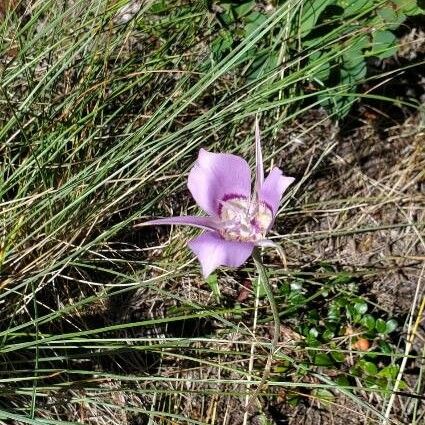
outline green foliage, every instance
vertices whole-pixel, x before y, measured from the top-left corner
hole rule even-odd
[[[304,2],[303,1],[300,14],[299,23],[298,36],[302,38],[306,37],[316,26],[319,22],[320,17],[327,7],[334,3],[334,0],[308,0]]]
[[[335,398],[334,394],[330,391],[324,388],[315,388],[317,389],[313,389],[311,393],[313,397],[317,398],[320,401],[324,404],[331,404],[335,399]]]
[[[336,272],[327,264],[322,264],[321,268],[315,271],[314,275],[319,277],[311,278],[311,272],[307,274],[299,273],[287,283],[281,285],[280,290],[283,298],[282,316],[286,323],[291,322],[303,339],[300,343],[307,353],[306,368],[316,367],[330,369],[345,386],[356,385],[349,375],[356,377],[367,386],[386,391],[394,380],[397,369],[392,360],[396,350],[389,339],[389,334],[397,328],[397,322],[391,318],[385,318],[384,314],[358,295],[358,279],[350,272]],[[349,366],[350,374],[346,375],[347,366]]]
[[[266,295],[266,290],[264,286],[264,283],[261,281],[262,280],[257,278],[253,280],[253,292],[258,295],[259,298],[264,298]]]
[[[394,32],[408,17],[425,13],[414,0],[306,0],[294,6],[296,24],[289,33],[278,29],[250,52],[252,64],[246,70],[247,81],[252,81],[264,75],[275,73],[283,64],[282,48],[288,55],[309,52],[307,61],[310,67],[307,79],[315,85],[320,103],[330,112],[340,117],[344,116],[348,111],[359,84],[365,80],[367,73],[367,59],[373,57],[384,59],[393,56],[397,51],[397,38]],[[212,40],[213,52],[218,60],[245,37],[258,30],[268,17],[267,13],[255,2],[251,0],[243,1],[223,1],[218,3],[221,9],[217,16],[224,30]],[[289,4],[289,0],[282,0],[277,3],[282,6]],[[305,88],[299,87],[300,91],[306,92]]]
[[[206,279],[206,283],[207,283],[212,293],[218,302],[220,299],[221,294],[220,291],[220,287],[218,283],[218,278],[217,274],[213,273]]]

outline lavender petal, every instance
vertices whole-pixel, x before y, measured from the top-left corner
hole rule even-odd
[[[280,202],[284,192],[295,179],[291,177],[284,176],[279,168],[275,167],[271,171],[264,181],[263,185],[260,191],[259,198],[260,201],[264,202],[272,209],[273,215],[276,215],[279,207]]]
[[[249,166],[243,158],[232,154],[214,153],[201,149],[197,161],[189,174],[188,181],[188,187],[198,205],[208,214],[213,217],[219,215],[220,207],[220,203],[226,196],[231,195],[250,197],[251,179]]]
[[[188,246],[198,258],[201,264],[203,274],[205,278],[215,270],[219,266],[239,267],[246,261],[253,251],[254,245],[253,243],[242,242],[226,240],[220,237],[219,233],[207,231],[189,242]]]
[[[138,227],[154,225],[186,225],[200,228],[206,230],[217,231],[220,227],[220,225],[216,219],[210,217],[194,216],[177,216],[173,217],[169,217],[151,220],[136,225],[135,227]]]

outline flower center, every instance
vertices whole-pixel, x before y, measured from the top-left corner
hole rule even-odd
[[[264,238],[273,220],[273,215],[271,210],[264,202],[255,202],[242,196],[233,195],[227,197],[222,202],[220,212],[221,228],[220,233],[223,238],[229,240],[234,240],[248,242],[255,242]]]

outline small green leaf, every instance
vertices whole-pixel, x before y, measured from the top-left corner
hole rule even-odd
[[[310,63],[314,69],[312,72],[314,79],[320,80],[321,82],[325,82],[329,77],[331,68],[330,64],[328,60],[326,60],[326,54],[321,51],[316,51],[311,54],[309,60]]]
[[[335,0],[306,0],[303,2],[303,6],[301,14],[299,30],[299,37],[303,38],[304,37],[311,32],[311,31],[315,26],[321,14],[328,5],[332,4]]]
[[[404,391],[409,389],[409,385],[406,382],[406,381],[401,380],[399,383],[399,388],[400,390],[404,390]]]
[[[386,322],[386,331],[384,331],[388,334],[394,331],[395,331],[398,326],[397,320],[391,319]]]
[[[355,303],[354,307],[357,312],[362,315],[366,313],[368,309],[368,306],[366,302],[358,302],[356,303]]]
[[[365,387],[373,389],[382,389],[382,383],[380,382],[381,380],[376,378],[373,376],[366,376],[363,378],[363,382],[362,382]]]
[[[330,366],[334,364],[334,363],[330,356],[324,353],[316,353],[314,357],[314,364],[318,366]]]
[[[321,318],[319,312],[314,308],[313,308],[309,310],[307,316],[309,324],[310,323],[317,323],[320,319]]]
[[[298,292],[294,292],[296,293],[291,293],[289,297],[288,298],[288,302],[293,305],[302,305],[306,303],[306,299],[304,295]]]
[[[378,15],[382,20],[385,24],[391,24],[396,23],[398,19],[398,15],[396,10],[390,5],[389,6],[383,7],[377,10]]]
[[[249,68],[249,72],[247,78],[248,81],[253,81],[270,71],[276,67],[278,58],[276,52],[271,52],[267,51],[258,55]]]
[[[280,287],[280,293],[283,295],[289,295],[291,290],[290,285],[287,283],[283,283]]]
[[[220,14],[220,18],[225,26],[230,26],[235,23],[235,17],[232,10],[231,11],[230,9],[225,11]]]
[[[329,341],[333,339],[335,335],[330,329],[327,329],[323,332],[322,337],[324,341]]]
[[[339,323],[341,314],[340,313],[340,306],[335,302],[331,302],[329,306],[328,312],[327,316],[329,321],[336,323]]]
[[[259,12],[255,11],[254,11],[249,14],[249,15],[245,17],[245,20],[246,24],[244,28],[245,32],[245,35],[248,36],[255,31],[267,20],[267,16]]]
[[[249,0],[251,1],[246,1],[239,5],[233,7],[233,10],[236,17],[239,18],[243,17],[249,13],[253,8],[255,5],[255,1]]]
[[[362,325],[369,331],[373,331],[375,328],[375,320],[373,316],[369,314],[363,317],[361,321]]]
[[[377,17],[371,22],[375,27],[385,29],[391,30],[395,30],[408,18],[399,8],[398,10],[391,8],[388,11],[387,8],[383,8],[378,11]]]
[[[319,92],[318,99],[322,107],[331,112],[338,118],[342,118],[346,116],[350,109],[352,104],[351,96],[347,96],[342,93],[339,87],[334,88],[336,89],[329,89],[328,92]],[[355,91],[355,87],[350,88],[345,88],[346,92]]]
[[[332,283],[337,284],[346,284],[352,282],[353,278],[353,277],[350,273],[346,272],[339,272],[336,276],[332,278]]]
[[[315,338],[317,338],[319,334],[318,330],[317,329],[313,327],[314,328],[310,328],[309,332],[309,336],[311,336]]]
[[[232,314],[235,319],[242,319],[243,315],[243,310],[240,303],[238,302],[236,302],[233,308],[233,310]]]
[[[376,328],[377,332],[382,334],[386,333],[386,323],[383,319],[379,318],[376,321],[375,326],[375,330]]]
[[[289,367],[287,366],[275,366],[273,370],[275,373],[282,374],[288,371],[289,369]]]
[[[288,394],[287,399],[288,404],[291,406],[298,406],[300,402],[300,397],[298,395],[292,394]]]
[[[388,380],[384,378],[375,377],[375,382],[378,387],[383,393],[384,394],[388,394],[388,390],[389,390]]]
[[[343,352],[339,351],[333,351],[330,353],[332,357],[335,361],[339,363],[343,363],[345,360],[345,354]]]
[[[379,344],[380,350],[381,348],[382,353],[388,354],[392,354],[392,350],[390,345],[385,341],[380,341]]]
[[[350,382],[349,381],[348,377],[344,376],[340,376],[336,378],[336,382],[339,387],[344,387],[346,388],[351,386]]]
[[[326,389],[322,388],[316,388],[312,390],[311,394],[318,399],[324,404],[328,404],[334,401],[335,398],[332,392]]]
[[[154,3],[150,6],[150,12],[155,14],[159,14],[167,11],[170,8],[167,5],[165,0],[161,0]]]
[[[378,30],[373,33],[372,40],[372,49],[368,53],[368,55],[377,57],[381,59],[387,58],[392,56],[397,52],[396,37],[391,31],[383,30],[384,31]]]
[[[343,66],[341,70],[341,84],[347,85],[346,92],[354,92],[356,87],[355,87],[361,80],[365,78],[367,70],[366,64],[362,57],[359,61],[355,62],[351,59],[347,61],[346,56],[344,56],[344,61]]]
[[[209,275],[206,281],[216,299],[220,299],[220,294],[221,296],[220,289],[218,283],[218,277],[216,273]]]
[[[396,379],[399,369],[400,368],[396,365],[392,364],[385,367],[378,372],[378,376],[393,380]]]
[[[372,376],[376,375],[378,372],[377,366],[373,363],[368,361],[362,360],[359,363],[359,365],[363,371]]]
[[[363,34],[350,39],[347,52],[345,54],[349,57],[346,59],[350,59],[353,61],[358,62],[363,56],[363,50],[369,47],[370,43],[369,35]]]
[[[211,50],[214,55],[218,57],[227,52],[232,46],[233,42],[233,38],[230,32],[225,30],[222,30],[214,40],[212,41],[211,46]]]
[[[300,363],[297,370],[297,375],[300,376],[305,376],[309,374],[310,370],[307,364],[304,363]]]
[[[346,308],[346,315],[349,320],[354,320],[356,315],[358,315],[357,311],[355,310],[354,306],[350,305],[347,305]]]
[[[320,343],[317,338],[313,335],[309,333],[308,333],[305,340],[308,346],[311,347],[319,347],[320,345]]]

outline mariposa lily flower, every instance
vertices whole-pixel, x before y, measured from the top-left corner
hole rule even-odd
[[[198,159],[188,176],[188,187],[195,201],[208,216],[180,216],[156,219],[140,224],[143,225],[188,225],[204,229],[202,234],[188,242],[188,246],[199,259],[205,278],[219,266],[239,267],[247,260],[256,246],[266,246],[275,245],[265,237],[274,222],[283,193],[294,180],[294,178],[284,176],[281,170],[275,166],[264,179],[264,173],[258,122],[256,119],[255,131],[256,149],[256,170],[254,187],[251,191],[251,173],[248,163],[241,157],[233,154],[215,153],[200,149]]]

